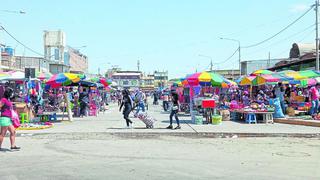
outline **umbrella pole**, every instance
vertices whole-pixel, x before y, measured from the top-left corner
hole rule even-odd
[[[189,91],[190,97],[190,111],[191,119],[192,123],[195,123],[195,117],[193,116],[195,116],[193,112],[193,86],[190,86],[190,93]]]

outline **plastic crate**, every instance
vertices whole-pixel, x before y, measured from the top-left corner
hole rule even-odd
[[[213,99],[205,99],[207,100],[203,100],[202,103],[202,108],[215,108],[215,100]]]

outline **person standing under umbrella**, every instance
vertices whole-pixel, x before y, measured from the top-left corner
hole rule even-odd
[[[85,87],[84,90],[81,86],[80,91],[79,97],[80,105],[80,116],[82,117],[87,115],[87,109],[89,102],[89,97],[88,92],[87,94]]]

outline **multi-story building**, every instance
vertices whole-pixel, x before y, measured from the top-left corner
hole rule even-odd
[[[65,51],[66,47],[66,36],[64,32],[60,30],[58,31],[44,31],[43,39],[44,41],[44,55],[46,60],[49,61],[49,69],[52,74],[67,72],[69,72],[70,68],[68,56]]]
[[[143,76],[141,71],[118,71],[113,74],[112,75],[112,80],[119,86],[117,87],[124,88],[138,88],[141,86],[141,82],[142,76]]]
[[[142,91],[149,92],[154,91],[155,88],[154,83],[154,76],[152,75],[147,75],[146,77],[144,74],[141,80],[141,84],[140,87]]]
[[[240,75],[240,70],[238,69],[223,69],[218,70],[214,70],[213,72],[214,72],[221,75],[226,78],[232,80],[233,80],[237,79]]]
[[[88,71],[88,57],[80,52],[80,51],[75,49],[71,47],[68,47],[68,55],[70,68],[70,72],[75,73],[87,73]]]
[[[154,74],[154,84],[155,88],[160,88],[162,89],[168,86],[168,71],[155,71]]]
[[[39,57],[21,56],[15,56],[15,60],[13,65],[13,69],[17,70],[21,70],[24,71],[26,67],[27,68],[34,68],[36,71],[41,72],[47,72],[49,68],[49,63],[43,57]]]

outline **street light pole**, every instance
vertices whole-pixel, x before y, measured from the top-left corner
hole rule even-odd
[[[0,12],[10,13],[19,14],[26,14],[26,12],[22,10],[17,11],[13,10],[2,10],[1,8]]]
[[[318,12],[319,0],[317,0],[315,1],[315,5],[316,21],[316,71],[319,71],[319,44],[318,29]]]
[[[233,41],[238,43],[238,55],[239,67],[239,71],[240,77],[242,75],[241,70],[241,45],[240,41],[235,39],[225,38],[220,37],[220,39],[225,40]]]

